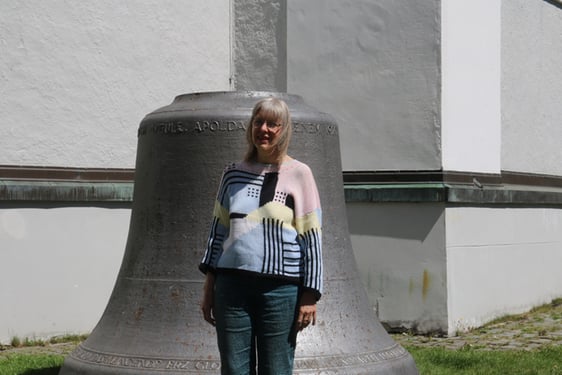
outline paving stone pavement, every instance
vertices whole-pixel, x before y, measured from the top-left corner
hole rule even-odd
[[[456,349],[471,348],[477,350],[533,350],[552,345],[562,345],[562,299],[558,299],[549,304],[535,309],[527,313],[506,317],[472,330],[453,337],[435,337],[419,335],[399,334],[392,334],[393,338],[402,345],[420,347],[442,347],[448,349]]]
[[[524,314],[507,317],[453,337],[439,337],[404,334],[391,334],[395,341],[405,346],[424,347],[440,347],[453,350],[468,348],[476,350],[533,350],[552,345],[562,345],[562,299],[557,299],[551,303]],[[25,354],[35,353],[66,355],[72,351],[78,345],[75,343],[61,343],[57,344],[46,344],[42,346],[36,346],[15,348],[10,346],[0,346],[0,359],[9,355],[18,353]]]

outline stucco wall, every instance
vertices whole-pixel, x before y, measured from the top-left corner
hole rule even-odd
[[[172,101],[177,94],[198,91],[228,90],[230,71],[230,24],[228,0],[212,1],[201,0],[185,2],[148,0],[142,2],[130,0],[118,1],[27,1],[8,0],[0,2],[0,109],[3,135],[0,139],[0,164],[96,167],[134,167],[138,124],[145,114]]]
[[[440,169],[439,58],[440,51],[439,0],[418,2],[389,0],[378,1],[360,0],[318,0],[294,1],[288,0],[287,57],[288,92],[302,95],[311,105],[333,115],[339,123],[343,169],[347,170]]]
[[[377,315],[382,322],[394,329],[412,329],[419,332],[447,332],[447,287],[444,204],[437,203],[433,204],[350,203],[346,205],[351,239],[361,278],[366,288],[371,303],[377,311]]]
[[[560,35],[560,8],[542,0],[502,2],[502,87],[499,83],[499,0],[480,0],[467,3],[433,0],[421,2],[386,0],[287,0],[287,91],[302,95],[312,105],[335,116],[339,122],[344,170],[406,170],[453,169],[497,172],[501,169],[562,174],[560,161],[561,116],[558,98],[560,51],[556,43]],[[232,2],[199,0],[187,2],[147,1],[48,2],[7,0],[0,3],[0,107],[4,136],[0,138],[0,164],[73,166],[78,167],[134,167],[137,125],[146,113],[170,102],[176,94],[198,91],[228,90],[232,72]],[[549,300],[562,288],[558,283],[560,212],[546,209],[516,210],[456,207],[444,214],[444,204],[349,204],[350,233],[362,277],[381,320],[400,325],[424,319],[420,330],[456,329]],[[88,207],[37,209],[10,204],[0,208],[0,273],[11,286],[0,290],[0,343],[14,335],[31,337],[90,330],[101,314],[120,264],[128,228],[129,210]],[[283,63],[272,73],[268,62],[284,56],[280,42],[264,63],[255,52],[248,61],[262,76],[245,71],[243,84],[277,85]],[[441,123],[441,5],[446,4],[447,55],[444,69],[447,98],[444,128]],[[502,89],[502,152],[499,147],[498,97]],[[268,16],[282,19],[282,1],[272,3]],[[504,298],[497,304],[494,293],[481,293],[493,281]],[[504,293],[516,277],[523,294]],[[249,52],[257,36],[239,34]],[[255,27],[274,27],[265,19]],[[475,31],[473,19],[478,18],[481,27]],[[467,17],[463,7],[479,17]]]
[[[502,166],[505,170],[562,175],[562,123],[562,108],[560,97],[562,86],[562,47],[562,2],[558,6],[543,0],[511,0],[502,2]]]
[[[450,207],[446,209],[447,275],[449,333],[479,326],[493,319],[504,315],[524,312],[535,306],[543,304],[562,296],[562,279],[560,275],[560,266],[562,262],[562,210],[553,208],[496,208],[474,207]]]
[[[234,40],[233,47],[234,85],[237,90],[274,91],[286,92],[286,53],[287,49],[286,32],[287,23],[286,19],[287,9],[287,0],[257,0],[253,1],[241,0],[233,0],[233,28]]]
[[[0,164],[100,168],[133,168],[135,162],[138,124],[146,114],[171,102],[176,95],[190,92],[228,90],[231,71],[231,47],[230,2],[200,0],[185,2],[152,0],[142,1],[25,1],[8,0],[0,2],[0,106],[2,135],[0,139]],[[42,338],[50,335],[90,331],[101,316],[114,283],[121,261],[129,225],[130,209],[102,207],[66,207],[58,204],[31,202],[0,202],[0,272],[4,285],[0,291],[0,343],[8,343],[13,336]]]
[[[501,119],[500,84],[501,16],[501,0],[481,0],[463,1],[441,0],[441,9],[442,31],[441,35],[442,45],[441,55],[442,85],[441,97],[442,103],[441,113],[442,119],[442,161],[444,170],[501,173]]]
[[[420,333],[442,332],[450,335],[478,326],[503,315],[523,312],[562,296],[562,281],[558,267],[562,262],[562,233],[560,229],[562,213],[559,209],[547,208],[448,207],[444,204],[429,204],[347,203],[347,210],[351,239],[361,278],[381,322],[394,329],[411,329]]]
[[[51,209],[29,208],[0,209],[0,274],[2,278],[0,295],[0,343],[8,344],[13,337],[41,338],[69,333],[89,333],[101,316],[112,291],[124,252],[130,215],[130,209],[111,209],[88,207],[77,207],[57,208]]]

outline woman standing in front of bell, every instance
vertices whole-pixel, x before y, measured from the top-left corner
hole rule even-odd
[[[221,373],[230,375],[241,374],[264,374],[280,375],[292,373],[297,332],[316,322],[316,304],[322,293],[321,205],[313,174],[307,165],[289,156],[287,152],[292,133],[292,126],[288,107],[283,100],[267,97],[256,104],[246,131],[248,150],[243,161],[229,165],[224,171],[217,196],[208,244],[199,268],[206,274],[203,300],[201,306],[205,320],[216,326],[221,362]]]

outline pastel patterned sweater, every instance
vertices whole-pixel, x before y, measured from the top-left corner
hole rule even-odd
[[[249,162],[241,162],[230,165],[224,171],[215,204],[212,223],[206,251],[199,268],[204,272],[248,272],[268,277],[282,278],[313,290],[319,299],[322,292],[322,256],[321,209],[319,196],[313,175],[308,165],[293,159],[278,166]]]

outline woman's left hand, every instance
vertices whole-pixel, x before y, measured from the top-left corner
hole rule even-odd
[[[296,324],[296,327],[299,332],[311,324],[315,326],[316,320],[316,298],[313,292],[309,291],[304,291],[301,296],[299,303],[299,311]]]

